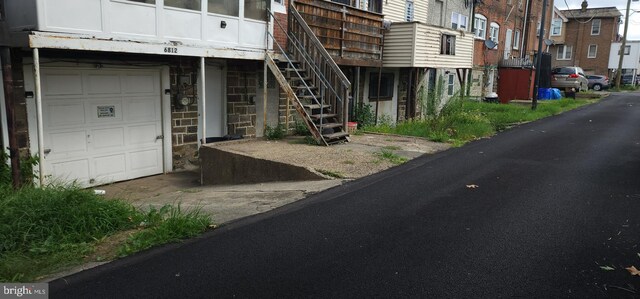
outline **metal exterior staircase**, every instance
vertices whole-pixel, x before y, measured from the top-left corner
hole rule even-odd
[[[273,53],[267,53],[266,58],[267,65],[286,94],[288,99],[304,121],[318,144],[325,145],[349,141],[347,129],[347,115],[348,95],[350,83],[338,66],[321,44],[294,6],[289,5],[288,22],[289,26],[286,30],[274,16],[275,23],[274,30],[282,30],[287,38],[287,50],[283,49],[271,33],[268,33],[280,55]]]

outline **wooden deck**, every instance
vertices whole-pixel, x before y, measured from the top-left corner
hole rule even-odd
[[[293,4],[330,55],[340,65],[363,66],[380,66],[382,62],[383,28],[383,15],[359,9],[338,3],[320,0],[295,0]]]

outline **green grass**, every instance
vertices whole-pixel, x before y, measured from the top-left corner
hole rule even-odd
[[[154,223],[145,227],[140,233],[167,235],[166,231],[172,231],[171,238],[158,237],[151,240],[155,245],[181,238],[193,236],[194,231],[200,232],[207,227],[201,215],[170,210],[172,217],[160,218],[148,213],[141,213],[128,203],[118,200],[106,200],[90,191],[72,187],[55,187],[41,188],[25,187],[16,191],[5,184],[0,186],[0,282],[23,282],[34,281],[45,275],[82,263],[84,258],[95,250],[96,243],[117,232],[139,227],[141,223]],[[153,229],[160,226],[164,227],[164,231]],[[193,223],[197,223],[198,229],[194,229]],[[186,220],[194,222],[189,224]]]
[[[127,241],[118,249],[118,256],[124,256],[162,244],[178,241],[185,238],[193,237],[205,231],[210,224],[210,218],[202,213],[200,209],[196,209],[183,212],[178,204],[177,207],[166,205],[159,209],[151,209],[146,215],[144,225],[148,227],[147,229],[137,232],[127,239]]]
[[[400,156],[396,154],[389,150],[384,149],[374,154],[381,160],[386,160],[392,163],[393,164],[397,165],[405,163],[409,159]]]
[[[495,104],[471,101],[454,100],[443,109],[439,116],[421,120],[411,120],[394,125],[388,125],[370,126],[363,129],[366,131],[422,137],[438,142],[448,142],[455,146],[459,146],[469,141],[494,135],[496,132],[504,130],[514,125],[539,119],[561,113],[597,101],[595,100],[579,100],[563,99],[551,101],[540,101],[536,110],[531,110],[530,105],[508,104]]]

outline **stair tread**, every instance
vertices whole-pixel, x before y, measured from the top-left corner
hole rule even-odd
[[[337,139],[342,137],[346,137],[349,136],[349,133],[345,132],[336,132],[338,133],[327,134],[322,136],[326,139]]]
[[[329,108],[332,106],[326,104],[321,107],[319,104],[303,104],[303,108],[304,107],[308,109],[316,109],[325,108]]]
[[[318,87],[314,86],[308,86],[308,87],[307,89],[307,86],[295,86],[291,88],[298,89],[300,89],[298,90],[303,89],[303,90],[310,89],[318,89]]]
[[[343,124],[341,123],[323,123],[320,125],[321,124],[317,125],[322,128],[338,128],[343,126]]]
[[[309,116],[314,119],[327,118],[336,117],[339,115],[337,114],[314,114]]]

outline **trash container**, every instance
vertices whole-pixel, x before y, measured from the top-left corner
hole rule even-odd
[[[490,103],[497,103],[499,102],[499,98],[497,93],[493,92],[489,93],[485,96],[484,101]]]

